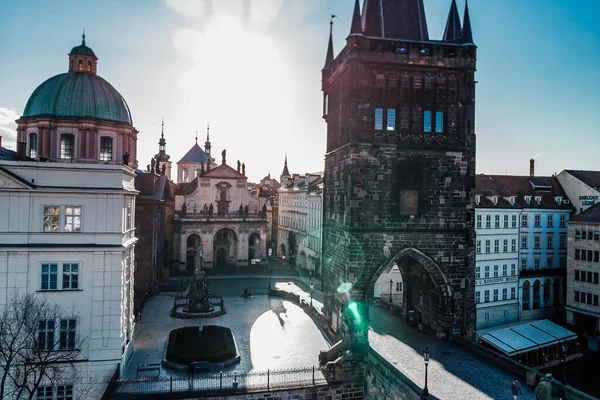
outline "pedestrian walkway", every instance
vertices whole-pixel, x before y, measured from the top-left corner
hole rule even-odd
[[[453,400],[457,399],[474,400],[485,399],[512,400],[511,384],[514,377],[506,370],[489,363],[447,341],[441,341],[405,323],[403,318],[390,314],[384,306],[370,304],[370,319],[369,342],[371,347],[415,383],[423,385],[425,378],[425,369],[422,350],[427,346],[432,354],[428,369],[428,387],[430,393],[440,399]],[[277,288],[300,295],[303,300],[310,296],[303,281],[296,285],[282,285]],[[526,387],[524,379],[521,379],[523,393],[519,400],[535,400],[534,389]],[[322,307],[323,293],[319,290],[313,289],[313,303]]]

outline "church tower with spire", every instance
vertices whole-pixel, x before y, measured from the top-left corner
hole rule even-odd
[[[158,143],[159,145],[159,152],[154,156],[155,162],[159,171],[162,171],[163,164],[165,167],[165,174],[167,179],[171,180],[171,167],[172,162],[170,160],[170,156],[166,152],[166,141],[164,137],[164,118],[161,125],[161,136]]]
[[[461,23],[455,0],[449,0],[450,9],[443,37],[438,40],[429,37],[423,0],[363,0],[363,7],[355,0],[350,32],[340,53],[334,56],[331,28],[325,65],[322,71],[323,115],[327,125],[324,189],[323,278],[326,295],[324,312],[337,329],[338,338],[348,338],[352,343],[365,344],[368,328],[368,309],[366,301],[386,289],[378,286],[377,278],[397,265],[402,277],[395,299],[404,313],[414,309],[413,317],[440,337],[457,335],[472,336],[475,329],[473,196],[475,180],[475,89],[476,52],[467,5]]]
[[[283,186],[286,181],[286,179],[291,177],[291,175],[290,175],[287,163],[287,153],[285,156],[284,167],[282,172],[280,176],[280,184]]]

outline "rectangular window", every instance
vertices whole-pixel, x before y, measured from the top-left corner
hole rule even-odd
[[[480,303],[480,291],[476,291],[475,294],[475,300],[476,304]]]
[[[476,267],[475,270],[475,277],[476,279],[480,279],[480,267]]]
[[[515,299],[516,297],[516,289],[515,287],[511,287],[511,299]]]
[[[574,272],[575,272],[574,276],[575,276],[574,280],[577,281],[581,280],[580,279],[580,270],[575,269]]]
[[[485,278],[489,278],[490,274],[490,267],[488,266],[483,267],[485,268],[485,272],[484,276]]]
[[[78,289],[78,264],[74,263],[68,264],[63,264],[63,278],[62,289]]]
[[[593,273],[590,271],[588,271],[587,274],[587,282],[592,283],[593,281]]]
[[[486,228],[491,228],[491,215],[486,215]]]
[[[593,300],[592,294],[588,293],[586,295],[587,304],[590,305],[592,304],[592,298]]]
[[[598,272],[594,272],[593,276],[594,280],[593,283],[595,284],[599,284],[599,274]]]
[[[508,239],[504,239],[503,242],[503,252],[508,252]]]
[[[593,260],[595,262],[599,262],[600,256],[600,251],[594,251],[594,255]]]
[[[402,290],[402,282],[396,282],[396,292],[401,292]]]
[[[581,231],[579,230],[575,230],[575,240],[579,240],[581,237]]]
[[[586,261],[586,250],[580,250],[580,258],[582,261]]]
[[[51,386],[39,386],[36,391],[36,400],[52,400],[54,399],[53,392],[53,387]]]
[[[575,302],[579,302],[580,294],[580,292],[578,291],[574,291],[574,300]]]
[[[494,272],[494,277],[498,277],[499,275],[499,267],[500,266],[496,265],[494,267],[493,274]]]
[[[488,255],[489,254],[491,250],[490,249],[490,240],[486,240],[485,245],[485,251]]]
[[[586,282],[586,271],[581,271],[580,269],[580,279],[582,282]]]
[[[586,303],[586,292],[580,292],[580,302],[582,303]]]
[[[57,288],[58,268],[58,264],[41,264],[41,290],[56,290]]]
[[[444,124],[444,119],[443,112],[437,111],[436,114],[436,133],[442,133],[444,132],[443,128]]]
[[[516,241],[517,243],[516,239],[511,239],[511,252],[516,252],[517,250],[516,245]]]
[[[494,227],[496,228],[500,228],[500,215],[495,215],[494,218],[495,222],[494,220]]]
[[[60,159],[74,159],[74,135],[70,134],[62,134],[60,142]]]
[[[593,304],[594,306],[598,306],[599,304],[599,296],[597,295],[593,295]]]
[[[103,161],[111,161],[112,159],[113,147],[113,142],[112,138],[108,137],[102,137],[100,141],[100,160]]]
[[[536,269],[536,270],[540,268],[540,257],[538,256],[534,256],[534,269]]]
[[[567,265],[567,259],[565,255],[560,255],[559,258],[559,267],[566,267]]]
[[[509,228],[509,217],[508,215],[504,215],[503,220],[503,227],[505,228]]]
[[[396,110],[394,109],[388,109],[387,112],[387,131],[391,131],[395,130],[396,122]]]
[[[547,247],[548,249],[552,249],[554,248],[553,244],[554,236],[552,233],[548,233],[547,236]]]
[[[30,133],[30,152],[29,156],[32,158],[36,158],[38,153],[37,151],[38,149],[38,137],[36,133],[32,133],[31,135]]]
[[[511,275],[514,275],[512,276],[516,275],[516,264],[511,264]]]
[[[517,226],[517,215],[512,215],[512,228],[516,228]]]
[[[503,288],[502,291],[502,300],[507,300],[508,296],[508,290],[507,288]]]
[[[76,323],[76,319],[60,319],[60,333],[59,348],[62,350],[71,350],[75,349],[75,341]]]
[[[477,254],[481,254],[481,240],[477,240],[476,243],[476,252]]]
[[[534,249],[541,249],[541,245],[540,234],[535,233],[537,234],[534,235]]]
[[[127,203],[126,218],[126,229],[127,231],[131,229],[132,227],[132,205],[131,201]]]
[[[599,241],[600,239],[600,231],[594,231],[594,239],[595,241]]]
[[[58,206],[50,206],[48,207],[44,207],[43,212],[44,212],[43,216],[44,226],[44,232],[60,232],[60,216],[61,208]]]
[[[559,237],[559,249],[563,250],[566,249],[566,234],[562,234],[562,232]]]
[[[553,255],[549,254],[548,256],[547,254],[547,265],[546,263],[547,268],[552,268],[553,266]]]
[[[581,235],[581,239],[586,240],[587,238],[587,232],[586,230],[582,230]]]
[[[494,253],[499,253],[499,241],[500,243],[499,239],[495,239],[497,240],[494,240]]]
[[[528,245],[527,240],[527,234],[522,234],[521,237],[521,248],[523,249],[527,249]]]
[[[587,259],[588,261],[592,261],[593,259],[593,252],[592,250],[588,250],[587,253]]]
[[[76,207],[66,206],[65,209],[65,223],[64,232],[81,232],[81,207]]]
[[[58,385],[57,388],[57,400],[73,400],[73,385]]]
[[[499,290],[498,289],[494,289],[493,294],[493,301],[498,301]]]
[[[523,256],[521,259],[521,268],[522,270],[527,269],[527,256]]]
[[[507,276],[508,274],[508,265],[506,264],[503,265],[503,270],[502,272],[503,276]]]
[[[485,290],[484,295],[484,302],[486,302],[486,303],[490,301],[490,294],[489,290]]]
[[[476,228],[482,228],[482,217],[481,215],[477,215],[476,218]]]
[[[375,108],[375,114],[374,129],[377,130],[382,130],[383,128],[383,109],[381,108]]]
[[[528,227],[528,215],[526,214],[522,214],[521,217],[521,227]]]
[[[560,220],[559,227],[561,228],[565,228],[566,226],[566,215],[562,214],[560,216]]]
[[[431,132],[432,126],[432,118],[431,111],[424,111],[423,120],[423,131],[426,132]]]
[[[40,320],[38,327],[38,346],[39,350],[46,351],[53,350],[54,346],[55,322],[51,319],[46,320]]]
[[[593,232],[592,230],[588,230],[588,240],[593,240]]]
[[[548,228],[552,228],[554,224],[554,215],[552,214],[548,214],[547,217],[547,226]]]

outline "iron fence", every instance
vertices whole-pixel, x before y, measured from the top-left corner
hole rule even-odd
[[[307,387],[325,385],[327,381],[319,366],[304,368],[258,371],[244,372],[220,373],[189,377],[164,377],[152,378],[118,379],[114,382],[115,394],[150,394],[173,393],[230,392],[256,392]]]

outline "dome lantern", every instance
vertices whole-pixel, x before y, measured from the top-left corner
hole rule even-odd
[[[72,49],[69,54],[69,71],[78,72],[89,73],[95,75],[97,71],[97,61],[98,59],[92,49],[87,46],[85,42],[85,30],[82,36],[82,44],[73,48]]]

